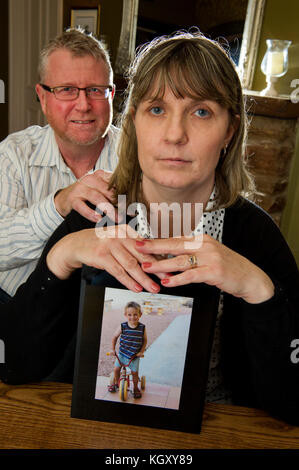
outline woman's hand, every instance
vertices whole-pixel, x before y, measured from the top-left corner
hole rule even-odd
[[[143,262],[151,262],[155,261],[154,256],[141,253],[137,251],[135,242],[138,235],[129,225],[119,225],[95,229],[87,229],[67,235],[52,247],[47,256],[47,264],[49,269],[60,279],[67,279],[75,269],[81,268],[83,264],[103,270],[108,272],[127,288],[138,293],[144,289],[150,292],[155,293],[160,290],[160,286],[152,280],[149,276],[145,274],[140,265]],[[158,273],[160,278],[166,277],[165,274]]]
[[[173,287],[193,283],[204,283],[215,286],[224,291],[234,296],[239,297],[252,304],[260,303],[271,298],[274,293],[274,286],[267,274],[247,259],[217,241],[208,235],[203,235],[201,246],[196,241],[192,250],[192,239],[184,237],[180,238],[136,241],[136,248],[140,253],[153,255],[157,254],[174,255],[174,257],[151,262],[146,261],[141,265],[144,271],[150,273],[163,272],[167,273],[176,272],[181,272],[162,279],[161,284],[167,287]],[[192,266],[190,256],[195,255],[196,266]]]

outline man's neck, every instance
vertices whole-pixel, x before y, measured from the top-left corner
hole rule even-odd
[[[73,144],[69,145],[59,142],[58,145],[61,155],[66,164],[71,170],[76,177],[78,179],[85,175],[86,173],[94,168],[101,153],[103,149],[105,142],[105,137],[94,144],[89,146],[81,146]]]

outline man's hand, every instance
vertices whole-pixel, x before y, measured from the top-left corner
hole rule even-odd
[[[88,201],[96,206],[103,204],[103,206],[112,208],[110,201],[112,200],[113,192],[112,190],[108,190],[108,185],[111,173],[103,170],[98,170],[93,173],[85,175],[77,181],[69,186],[59,191],[54,198],[55,207],[62,217],[66,217],[71,211],[73,209],[80,213],[83,216],[93,222],[97,222],[101,219],[101,215],[94,210],[93,210],[85,203]],[[117,218],[115,211],[111,210],[108,214],[113,221]]]

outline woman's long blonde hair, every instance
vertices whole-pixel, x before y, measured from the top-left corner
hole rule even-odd
[[[189,97],[203,100],[207,99],[215,101],[228,110],[232,123],[235,127],[235,133],[227,148],[226,154],[220,157],[216,172],[216,184],[218,191],[217,207],[227,207],[233,204],[240,195],[250,196],[254,189],[253,180],[246,168],[245,153],[246,127],[246,117],[241,84],[233,63],[224,49],[218,43],[203,36],[199,31],[194,33],[180,32],[170,36],[157,38],[139,49],[127,75],[128,81],[127,96],[124,111],[120,120],[121,131],[118,149],[119,162],[110,182],[111,187],[115,188],[116,201],[118,195],[125,194],[127,198],[127,204],[141,200],[140,185],[142,173],[138,161],[137,142],[133,117],[134,113],[142,100],[149,96],[153,99],[163,95],[167,85],[177,97]]]

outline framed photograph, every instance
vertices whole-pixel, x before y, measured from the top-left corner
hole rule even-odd
[[[190,288],[186,296],[177,291],[174,296],[169,289],[161,290],[161,293],[153,294],[147,292],[135,293],[119,285],[91,285],[83,281],[81,292],[81,298],[71,416],[77,418],[114,422],[200,433],[213,332],[217,313],[218,297],[216,290],[208,286],[197,287],[195,292]]]
[[[91,33],[96,36],[100,35],[99,34],[100,16],[100,5],[98,8],[86,9],[71,9],[71,27],[80,27],[84,29],[86,33]]]

